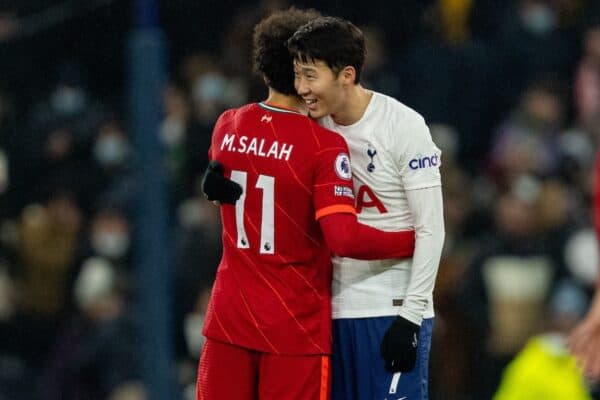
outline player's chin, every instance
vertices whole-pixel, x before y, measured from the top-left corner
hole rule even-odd
[[[318,119],[323,117],[327,115],[326,111],[319,108],[315,108],[317,109],[309,109],[309,116],[314,119]]]

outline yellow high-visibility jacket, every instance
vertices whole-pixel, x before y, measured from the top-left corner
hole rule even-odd
[[[557,336],[549,334],[535,337],[529,340],[521,351],[507,367],[504,372],[502,380],[493,400],[592,400],[580,369],[576,366],[575,358],[562,346],[561,340],[556,340]]]

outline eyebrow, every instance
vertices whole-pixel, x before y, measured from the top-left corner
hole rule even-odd
[[[294,64],[294,70],[296,71],[300,71],[304,72],[308,71],[315,72],[318,70],[315,66],[309,66]]]

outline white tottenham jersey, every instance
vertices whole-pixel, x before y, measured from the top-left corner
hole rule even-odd
[[[415,229],[416,235],[415,253],[413,259],[394,259],[369,261],[340,257],[333,257],[333,318],[355,318],[400,315],[420,325],[422,318],[433,317],[432,293],[442,248],[444,233],[441,194],[441,179],[439,171],[441,152],[433,142],[424,120],[419,114],[391,97],[374,92],[366,111],[359,121],[352,125],[346,126],[337,125],[330,117],[324,117],[319,121],[322,126],[340,133],[346,139],[350,152],[358,217],[361,222],[383,230],[392,231]]]

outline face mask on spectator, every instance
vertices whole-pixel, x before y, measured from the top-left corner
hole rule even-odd
[[[202,328],[205,317],[204,313],[197,312],[193,312],[186,315],[184,322],[184,334],[189,356],[195,358],[199,358],[205,341],[205,338],[202,333]]]
[[[589,288],[594,287],[598,277],[598,268],[597,268],[599,256],[595,234],[593,228],[584,228],[573,234],[566,242],[564,253],[564,259],[568,270],[573,278],[579,283]]]
[[[166,118],[162,124],[159,132],[160,138],[163,144],[169,148],[172,148],[180,144],[183,140],[185,133],[185,124],[181,119],[177,118]]]
[[[92,233],[91,244],[94,251],[99,255],[114,260],[118,259],[124,256],[129,248],[130,243],[130,239],[128,234],[121,232],[115,232],[102,231],[98,232]]]
[[[75,114],[82,110],[85,105],[86,101],[85,93],[82,89],[64,86],[57,89],[53,94],[51,98],[51,105],[54,110],[60,114],[69,115]]]
[[[116,281],[115,273],[110,262],[102,258],[97,257],[93,257],[86,260],[83,264],[74,284],[74,294],[75,301],[79,308],[83,309],[90,306],[109,295],[114,289]]]
[[[523,14],[523,24],[527,30],[535,34],[542,35],[552,30],[555,26],[556,22],[554,12],[549,6],[541,4],[531,5]]]
[[[101,165],[108,166],[113,166],[121,164],[126,160],[128,153],[128,144],[125,138],[118,134],[106,134],[97,139],[94,146],[94,155],[96,159]]]
[[[217,74],[206,74],[196,80],[193,86],[193,96],[197,101],[216,102],[222,101],[225,94],[227,83],[223,77]]]

